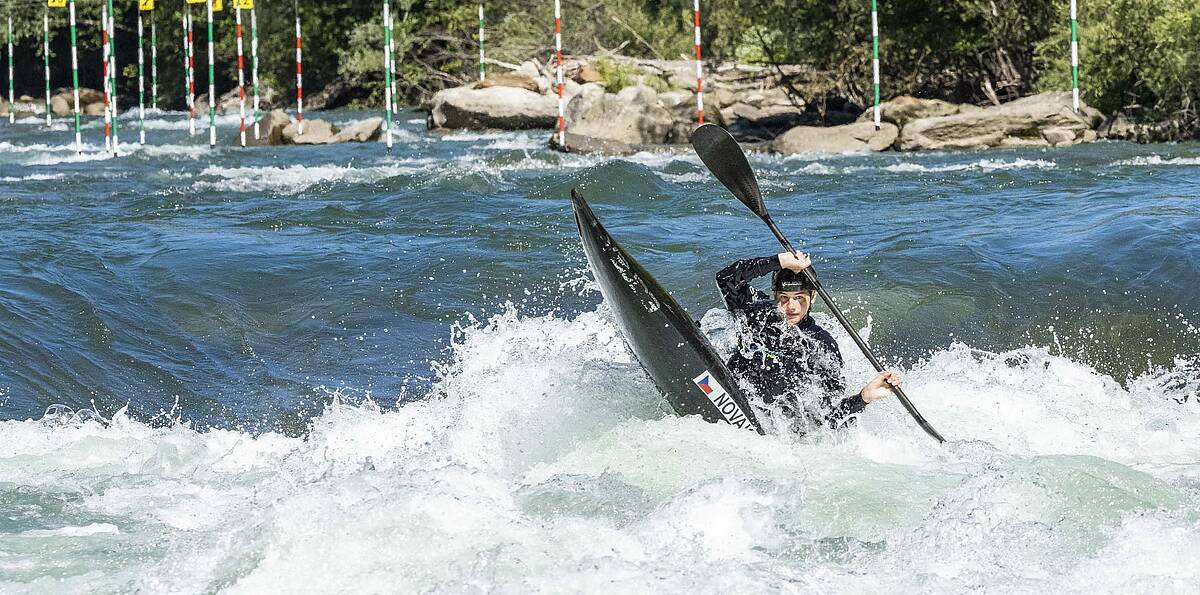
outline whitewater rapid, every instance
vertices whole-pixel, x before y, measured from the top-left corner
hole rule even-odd
[[[1004,592],[1009,593],[1192,592],[1200,573],[1192,555],[1200,546],[1200,415],[1195,362],[1155,371],[1124,386],[1084,365],[1036,347],[994,354],[957,343],[903,372],[913,401],[950,442],[940,447],[923,434],[894,400],[870,406],[852,429],[821,437],[753,436],[734,428],[671,416],[627,349],[604,306],[572,317],[523,315],[515,306],[482,322],[461,325],[428,395],[393,407],[337,396],[301,438],[216,429],[200,432],[180,423],[140,423],[119,412],[105,423],[64,413],[37,420],[0,422],[0,491],[12,527],[0,540],[0,591],[8,593],[142,592],[701,592]],[[860,357],[847,358],[852,386],[871,373]],[[720,313],[709,312],[704,324],[721,344]],[[844,354],[853,345],[839,333]]]

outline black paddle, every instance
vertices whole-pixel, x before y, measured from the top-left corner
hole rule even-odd
[[[796,256],[795,250],[773,221],[766,207],[755,176],[742,149],[727,131],[713,124],[706,124],[699,127],[692,135],[691,144],[708,169],[744,204],[766,223],[785,250]],[[814,270],[811,266],[804,270],[804,274],[816,288],[821,298],[876,370],[881,373],[884,369],[870,348],[859,335],[818,280]],[[889,386],[904,407],[926,433],[941,443],[946,441],[924,418],[898,386]]]

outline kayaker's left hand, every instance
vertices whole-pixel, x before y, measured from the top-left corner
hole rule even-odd
[[[901,376],[892,371],[884,371],[871,380],[862,390],[860,394],[865,402],[870,403],[890,396],[892,393],[891,386],[899,386],[902,382]]]

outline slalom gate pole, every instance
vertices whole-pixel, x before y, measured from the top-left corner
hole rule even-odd
[[[1073,108],[1076,113],[1080,111],[1079,79],[1078,33],[1077,20],[1077,4],[1076,0],[1070,0],[1071,50],[1072,84],[1073,104]]]
[[[77,153],[82,155],[80,98],[77,47],[77,34],[75,0],[69,0],[69,16],[73,91],[74,105],[74,122],[75,142]]]
[[[155,13],[152,9],[150,12],[150,26],[151,33],[150,37],[151,55],[151,108],[158,111],[158,95],[157,91],[158,87],[157,52],[156,21]]]
[[[108,27],[107,4],[102,2],[101,27],[103,65],[102,69],[104,105],[104,117],[105,151],[108,152],[112,150],[112,110],[109,83],[109,54],[110,48],[108,36]]]
[[[137,13],[138,53],[138,76],[139,98],[139,145],[145,145],[145,102],[144,49],[144,25],[142,11],[139,6]]]
[[[8,89],[8,96],[10,108],[9,118],[10,124],[15,123],[15,110],[14,79],[13,54],[13,40],[11,8],[10,3],[7,24],[7,41]]]
[[[701,51],[700,7],[700,0],[693,0],[694,16],[694,35],[696,62],[697,84],[696,90],[698,117],[698,124],[703,126],[704,122],[703,87],[703,71]]]
[[[190,136],[195,136],[196,132],[194,54],[194,25],[189,5],[183,18],[184,22],[185,63],[187,95],[187,104],[189,111],[189,126]]]
[[[43,46],[44,68],[45,90],[45,107],[46,125],[48,128],[52,126],[52,115],[50,103],[51,88],[50,83],[49,33],[49,8],[44,8],[43,29]]]
[[[566,149],[565,138],[565,113],[563,89],[564,85],[562,59],[561,24],[561,0],[555,0],[555,36],[556,58],[556,77],[558,97],[558,127],[559,145],[564,150]]]
[[[213,0],[207,0],[206,4],[207,14],[208,52],[209,96],[209,132],[210,148],[214,148],[216,143],[215,103],[216,99],[215,93],[214,40],[213,13]]]
[[[109,72],[110,101],[112,116],[112,153],[115,157],[119,151],[119,139],[118,135],[119,125],[118,120],[117,75],[117,66],[115,44],[115,11],[112,0],[107,0],[108,15],[109,63],[108,74]]]
[[[246,146],[246,106],[243,47],[242,15],[241,0],[235,0],[236,45],[237,55],[238,83],[240,107],[240,143],[243,148]]]
[[[873,116],[875,129],[879,130],[881,126],[880,89],[879,34],[877,0],[872,0],[872,8],[871,12],[872,24],[872,47],[873,65],[874,99]]]
[[[295,20],[296,52],[296,86],[297,104],[298,134],[304,135],[303,104],[302,77],[302,45],[301,22],[297,2],[294,2]]]
[[[398,109],[398,97],[396,88],[397,82],[397,63],[395,47],[396,44],[394,22],[394,13],[390,13],[387,22],[387,27],[391,34],[391,40],[388,45],[388,50],[390,61],[390,68],[391,82],[389,87],[392,99],[389,107],[393,115],[393,119],[398,121],[399,112]]]
[[[260,102],[258,68],[258,44],[256,10],[253,4],[250,9],[251,25],[251,46],[252,66],[253,104],[254,132],[254,136],[257,141],[260,137]]]
[[[392,38],[390,4],[389,0],[383,0],[384,41],[385,99],[385,120],[384,133],[386,137],[386,144],[389,155],[393,147],[392,123]]]
[[[479,47],[479,81],[485,80],[485,53],[484,8],[481,2],[478,7],[479,23],[479,31],[478,35]]]

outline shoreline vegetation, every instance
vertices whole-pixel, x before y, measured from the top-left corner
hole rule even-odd
[[[778,152],[929,149],[1007,146],[1062,146],[1104,138],[1149,142],[1200,139],[1196,82],[1200,77],[1200,5],[1171,0],[1152,5],[1118,0],[1088,0],[1078,4],[1081,109],[1076,113],[1071,104],[1069,0],[953,0],[935,5],[915,0],[894,0],[879,5],[883,121],[877,131],[872,121],[873,94],[870,3],[862,1],[723,0],[706,3],[702,20],[707,120],[726,126],[740,141]],[[619,0],[598,5],[568,0],[563,5],[564,92],[567,96],[565,150],[622,153],[684,142],[697,121],[692,3]],[[429,111],[429,128],[554,129],[557,125],[552,2],[525,0],[485,6],[487,78],[479,80],[478,5],[435,0],[422,2],[394,1],[398,96]],[[383,110],[382,23],[377,4],[336,1],[298,5],[305,32],[305,63],[306,111],[343,108]],[[264,110],[294,108],[293,9],[262,5],[258,17]],[[20,116],[42,113],[41,11],[23,6],[14,13],[15,88],[38,99],[15,102]],[[186,109],[180,20],[186,5],[157,7],[160,107]],[[99,3],[79,3],[80,82],[89,98],[100,85]],[[126,110],[137,93],[136,11],[120,10],[117,17],[118,88]],[[215,68],[218,94],[237,96],[232,10],[217,15]],[[51,82],[58,90],[70,80],[69,45],[64,11],[50,11]],[[206,55],[197,53],[196,71],[207,72]],[[85,100],[84,114],[96,115]],[[11,107],[0,99],[0,114]]]

